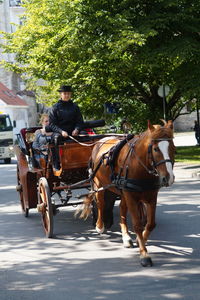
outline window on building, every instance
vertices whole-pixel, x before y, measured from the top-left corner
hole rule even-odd
[[[21,6],[22,2],[22,0],[9,0],[9,5],[10,7]]]

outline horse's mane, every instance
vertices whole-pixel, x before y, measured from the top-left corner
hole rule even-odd
[[[169,146],[170,152],[171,152],[173,156],[175,151],[175,146],[173,140],[173,129],[170,127],[158,125],[153,125],[151,129],[148,129],[139,135],[135,141],[136,144],[139,145],[145,145],[147,146],[155,140],[159,141],[159,139],[164,139],[169,140]]]
[[[142,133],[137,136],[140,140],[144,138],[158,139],[167,138],[173,139],[173,131],[172,129],[168,127],[164,127],[160,125],[153,125],[153,130],[150,130],[148,129]]]
[[[167,127],[163,127],[159,125],[156,125],[156,127],[154,126],[155,129],[153,131],[147,130],[150,135],[152,139],[167,138],[173,138],[173,130],[171,128]]]

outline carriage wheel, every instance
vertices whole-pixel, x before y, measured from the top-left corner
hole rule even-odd
[[[16,189],[19,193],[21,206],[24,216],[27,217],[29,216],[29,210],[26,206],[26,204],[24,200],[23,193],[23,189],[22,184],[20,178],[19,170],[19,166],[17,164],[17,184],[18,184],[16,188]]]
[[[41,177],[39,180],[38,193],[38,205],[37,207],[39,212],[41,212],[42,220],[46,236],[46,237],[50,238],[53,237],[53,208],[51,200],[51,195],[48,183],[45,177]]]

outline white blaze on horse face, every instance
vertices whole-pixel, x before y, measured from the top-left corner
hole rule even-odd
[[[169,154],[169,142],[167,141],[162,141],[158,143],[158,146],[163,155],[164,159],[167,160],[165,159],[170,159]],[[170,177],[169,178],[169,183],[168,181],[169,186],[173,184],[174,180],[174,176],[173,172],[172,163],[170,162],[166,162],[166,167]]]

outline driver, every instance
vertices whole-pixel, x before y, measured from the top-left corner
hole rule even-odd
[[[49,118],[49,125],[52,131],[58,133],[59,136],[55,136],[56,140],[55,139],[55,144],[59,143],[60,136],[66,138],[70,135],[77,136],[81,130],[84,124],[82,115],[79,108],[77,104],[75,104],[71,98],[72,94],[72,87],[68,85],[62,85],[58,91],[60,94],[60,99],[57,103],[53,105],[50,111]],[[59,154],[58,149],[56,146],[55,149],[52,149],[56,167],[55,166],[56,171],[60,169]]]
[[[67,137],[68,135],[77,136],[81,130],[81,129],[83,125],[83,118],[79,108],[77,104],[75,104],[71,98],[72,94],[72,90],[71,86],[67,85],[62,85],[58,91],[60,92],[60,99],[57,103],[52,106],[49,116],[49,124],[53,132],[61,133],[62,137]]]

